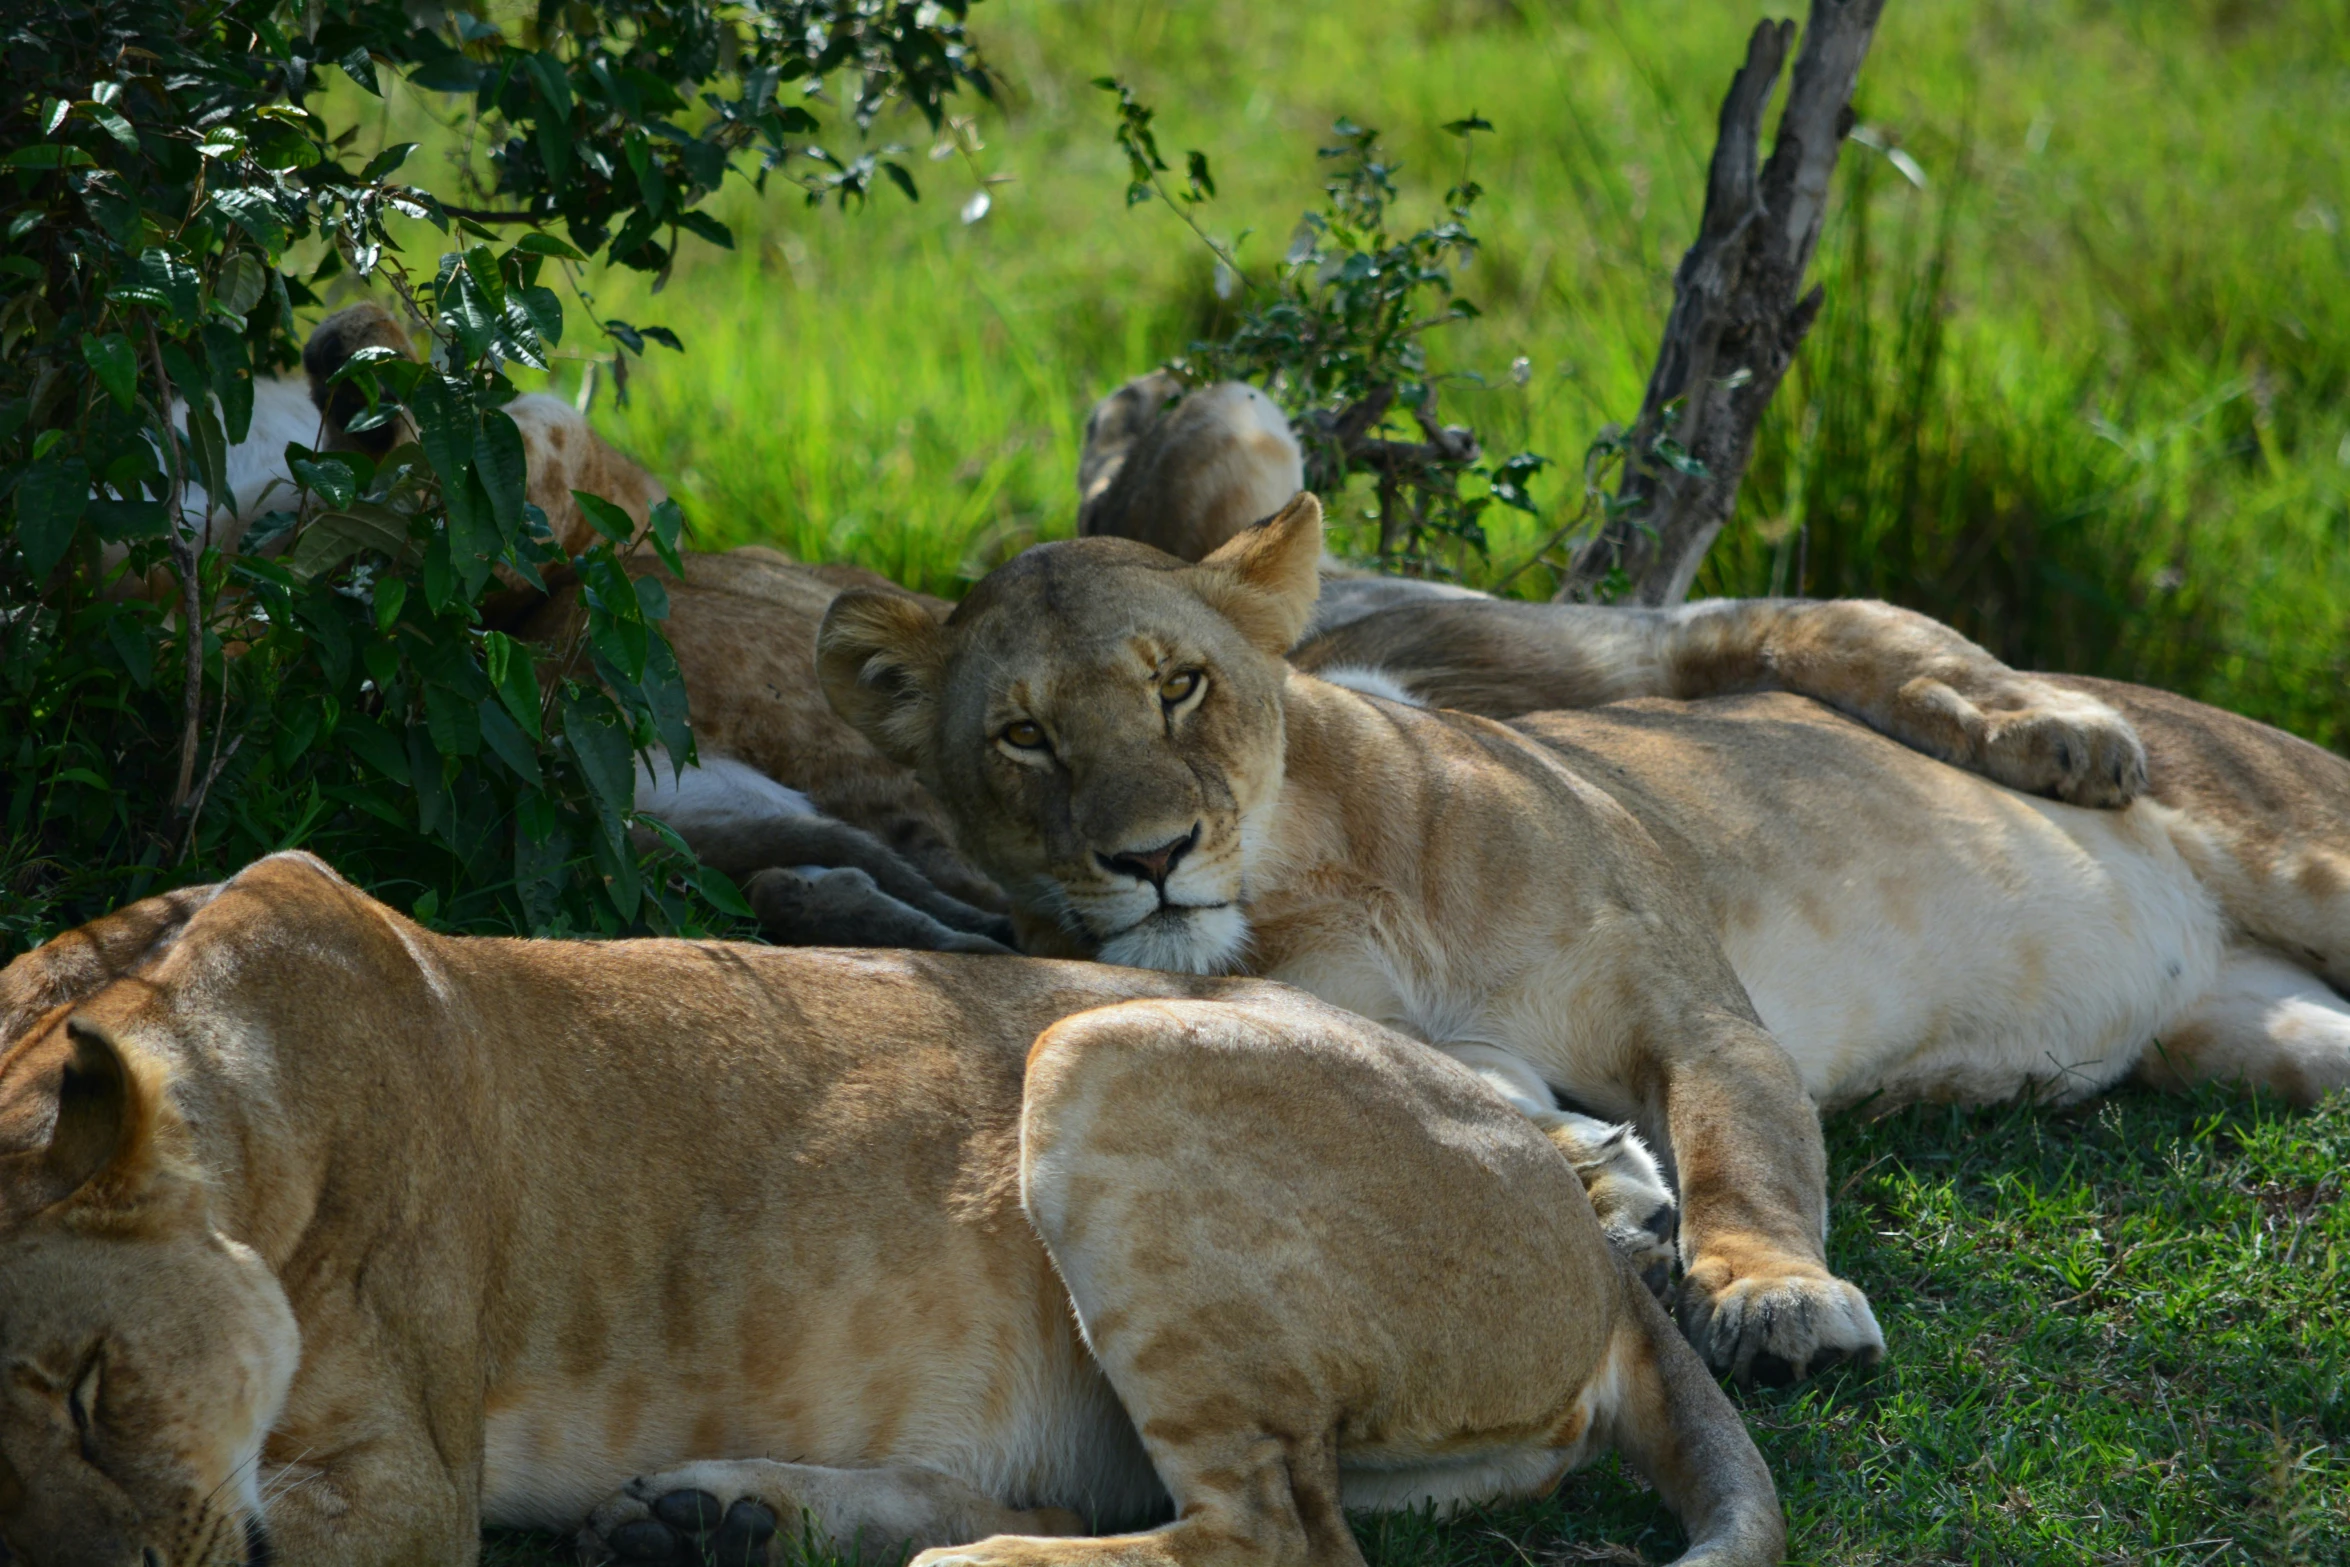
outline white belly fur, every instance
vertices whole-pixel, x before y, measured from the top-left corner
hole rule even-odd
[[[2210,989],[2222,959],[2224,921],[2152,811],[2091,811],[2001,791],[1996,810],[1954,835],[1922,829],[1915,844],[1832,881],[1786,886],[1724,932],[1726,951],[1767,1026],[1796,1059],[1808,1089],[1830,1110],[1870,1099],[1888,1105],[1916,1098],[1986,1101],[2012,1097],[2028,1086],[2062,1101],[2097,1092],[2125,1076],[2154,1037]]]

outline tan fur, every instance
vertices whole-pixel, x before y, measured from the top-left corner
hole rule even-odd
[[[661,572],[671,608],[664,629],[677,658],[699,749],[705,758],[730,757],[807,796],[819,812],[873,834],[951,896],[981,909],[1002,909],[1002,894],[956,852],[947,815],[908,770],[888,760],[829,707],[814,676],[814,636],[825,612],[845,586],[895,594],[931,613],[944,613],[942,602],[919,598],[854,567],[811,566],[754,545],[723,553],[687,555],[683,582]],[[569,646],[580,620],[576,588],[566,588],[521,623],[516,634],[550,647]]]
[[[1241,382],[1217,383],[1185,394],[1180,382],[1164,371],[1137,378],[1098,403],[1089,417],[1079,475],[1078,534],[1142,539],[1186,559],[1201,559],[1231,536],[1277,511],[1303,484],[1302,455],[1286,421],[1262,391]]]
[[[2116,1080],[2215,984],[2228,933],[2215,905],[2155,813],[2084,811],[2011,794],[1789,696],[1543,715],[1519,727],[1369,698],[1285,667],[1277,656],[1312,605],[1319,511],[1307,497],[1195,568],[1122,540],[1043,546],[986,579],[943,625],[849,594],[828,615],[818,659],[834,704],[954,807],[961,841],[1011,892],[1024,941],[1150,966],[1273,976],[1440,1046],[1523,1062],[1532,1084],[1480,1067],[1541,1118],[1554,1088],[1594,1113],[1632,1119],[1669,1150],[1680,1192],[1684,1320],[1717,1367],[1774,1374],[1882,1347],[1865,1299],[1830,1273],[1822,1252],[1825,1193],[1815,1102],[2087,1092]],[[1174,702],[1160,688],[1186,671],[1204,677]]]
[[[886,1562],[909,1542],[946,1561],[1360,1566],[1340,1504],[1402,1507],[1537,1492],[1612,1442],[1652,1479],[1689,1527],[1692,1563],[1773,1563],[1784,1538],[1768,1475],[1719,1390],[1606,1246],[1565,1160],[1472,1075],[1411,1043],[1280,987],[1016,960],[778,950],[667,942],[575,944],[441,938],[395,916],[304,855],[278,855],[218,888],[145,905],[20,959],[1,975],[0,1108],[0,1548],[28,1567],[371,1564],[418,1567],[475,1561],[481,1523],[586,1528],[582,1547],[699,1561],[710,1544],[659,1520],[763,1517]],[[1142,1531],[1098,1540],[1061,1538],[1083,1522]]]

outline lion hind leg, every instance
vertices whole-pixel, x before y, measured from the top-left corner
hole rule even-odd
[[[2207,1082],[2237,1083],[2276,1094],[2295,1104],[2309,1106],[2328,1093],[2350,1088],[2350,1003],[2314,974],[2267,949],[2240,945],[2225,956],[2215,985],[2147,1051],[2137,1072],[2141,1080],[2170,1090]]]
[[[1005,1507],[950,1474],[913,1466],[849,1469],[758,1459],[691,1462],[665,1472],[633,1478],[592,1514],[577,1541],[582,1561],[648,1564],[759,1563],[769,1561],[775,1536],[805,1533],[865,1562],[897,1562],[906,1551],[1012,1533],[1037,1535],[1080,1532],[1083,1520],[1060,1509],[1025,1511]]]

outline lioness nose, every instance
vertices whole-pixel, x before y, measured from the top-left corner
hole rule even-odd
[[[1161,889],[1183,856],[1196,846],[1201,831],[1196,824],[1187,834],[1151,849],[1126,851],[1113,855],[1098,856],[1105,868],[1146,881]]]

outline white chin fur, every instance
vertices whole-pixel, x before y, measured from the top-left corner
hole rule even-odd
[[[1163,910],[1110,939],[1100,950],[1099,959],[1110,963],[1179,973],[1216,974],[1227,970],[1235,964],[1250,933],[1247,918],[1237,907],[1225,906],[1192,910],[1172,919]]]

